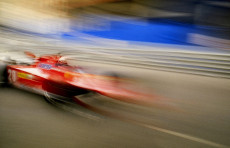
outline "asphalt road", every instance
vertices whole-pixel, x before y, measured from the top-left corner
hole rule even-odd
[[[230,100],[230,86],[229,79],[224,79],[183,74],[154,71],[143,71],[141,72],[149,81],[144,83],[149,83],[155,92],[166,98],[155,104],[148,106],[142,106],[103,100],[103,103],[95,101],[89,104],[114,113],[112,115],[104,116],[81,107],[76,106],[77,112],[72,113],[58,108],[46,102],[42,96],[13,88],[0,88],[0,148],[38,148],[53,147],[57,148],[96,147],[100,148],[104,147],[147,148],[145,147],[164,148],[181,148],[230,147]]]

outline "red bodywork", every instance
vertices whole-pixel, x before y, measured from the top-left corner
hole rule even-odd
[[[146,98],[150,98],[151,96],[138,92],[126,89],[128,83],[123,79],[111,76],[107,76],[84,73],[78,71],[80,68],[68,66],[66,63],[60,63],[59,59],[62,57],[58,55],[52,55],[50,56],[43,56],[37,59],[37,61],[32,65],[27,66],[21,65],[11,65],[7,67],[8,75],[8,79],[11,84],[17,87],[22,88],[28,89],[42,94],[46,92],[60,96],[65,97],[72,97],[77,95],[86,93],[89,91],[93,91],[99,93],[103,95],[122,100],[134,100],[145,101]]]

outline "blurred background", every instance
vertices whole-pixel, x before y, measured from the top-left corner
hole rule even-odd
[[[89,37],[98,38],[103,38],[117,40],[144,42],[169,44],[190,45],[196,45],[221,48],[228,48],[229,36],[229,2],[225,0],[160,0],[82,0],[59,0],[39,1],[39,2],[23,0],[1,0],[1,24],[2,26],[24,31],[48,35],[51,34],[59,36],[65,39],[84,39]]]
[[[77,65],[99,69],[106,72],[113,72],[134,78],[138,83],[163,98],[148,106],[144,106],[111,101],[92,97],[93,101],[86,100],[91,105],[118,115],[103,116],[76,106],[73,115],[46,104],[42,97],[37,95],[11,88],[0,88],[0,148],[27,147],[137,147],[193,147],[230,147],[230,116],[230,80],[230,4],[229,0],[38,0],[0,0],[0,59],[6,55],[19,62],[28,62],[23,54],[23,50],[30,51],[38,55],[58,53],[69,56],[69,62],[73,65]],[[129,119],[128,123],[125,119]]]

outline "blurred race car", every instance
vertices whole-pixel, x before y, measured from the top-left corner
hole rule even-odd
[[[32,91],[43,95],[47,98],[59,98],[69,100],[73,98],[78,95],[86,94],[90,92],[95,92],[102,95],[112,98],[117,99],[124,101],[143,101],[152,97],[146,94],[136,90],[130,89],[132,84],[128,79],[121,78],[116,75],[102,75],[94,74],[86,72],[83,68],[76,66],[70,66],[67,62],[66,57],[59,55],[48,55],[37,57],[33,54],[29,52],[25,52],[27,56],[34,60],[33,64],[24,65],[26,64],[21,65],[14,62],[8,62],[7,66],[2,66],[0,70],[1,71],[0,76],[2,83],[9,84],[14,86],[20,88]]]

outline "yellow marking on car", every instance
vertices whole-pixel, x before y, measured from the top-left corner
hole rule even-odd
[[[20,72],[17,73],[18,78],[27,79],[32,79],[33,76],[32,75]]]
[[[64,75],[65,78],[69,78],[73,77],[73,73],[72,75],[71,72],[65,72]]]

